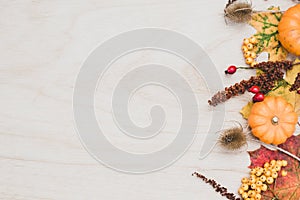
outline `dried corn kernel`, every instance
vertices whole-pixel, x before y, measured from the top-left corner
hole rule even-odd
[[[267,161],[264,165],[264,168],[266,168],[270,167],[270,163],[268,162]]]
[[[272,176],[275,180],[278,176],[278,173],[277,172],[273,172],[272,175]]]
[[[287,176],[287,171],[283,170],[282,169],[281,175],[283,176]]]
[[[272,177],[268,177],[266,181],[268,184],[272,184],[274,182],[274,178]]]
[[[251,52],[251,55],[250,56],[255,59],[256,57],[257,56],[255,52]]]
[[[263,192],[267,191],[268,187],[266,184],[264,184],[260,187],[261,191],[265,191]]]
[[[256,183],[256,185],[260,187],[263,183],[262,181],[258,180]]]
[[[243,194],[244,192],[243,188],[239,188],[238,192],[239,194]]]
[[[246,58],[246,63],[249,64],[253,63],[254,61],[254,59],[250,57]]]
[[[270,162],[271,166],[275,166],[276,162],[275,160],[271,160]]]
[[[248,50],[252,50],[253,48],[253,44],[249,43],[248,45],[247,43],[247,48]]]
[[[277,160],[276,163],[276,165],[282,166],[282,161],[281,160]]]
[[[277,165],[273,168],[277,171],[280,171],[281,170],[281,166]]]
[[[257,44],[258,42],[257,38],[253,36],[248,40],[253,44]]]
[[[247,38],[245,38],[243,42],[245,45],[248,45],[250,42],[251,41]]]
[[[244,199],[248,198],[248,195],[245,191],[242,195],[243,200]]]
[[[266,181],[266,177],[267,176],[264,175],[260,176],[260,180],[261,182],[265,182]]]
[[[283,167],[287,166],[288,162],[286,160],[282,160],[282,165]]]
[[[249,51],[248,50],[247,46],[243,45],[242,47],[242,51],[245,52]]]
[[[267,191],[268,187],[266,184],[263,184],[260,189],[263,191]]]
[[[245,177],[243,178],[242,178],[241,182],[244,183],[248,183],[249,181],[249,179]]]
[[[269,177],[270,175],[271,177],[271,171],[266,171],[264,172],[265,176]]]
[[[253,190],[249,190],[248,193],[249,198],[250,197],[254,197],[256,194],[257,193]]]
[[[261,195],[260,194],[256,194],[255,197],[256,200],[260,200],[261,199]]]
[[[247,191],[249,188],[248,184],[242,184],[241,188],[245,191]]]
[[[251,57],[251,52],[250,51],[246,51],[244,54],[245,59],[246,58]]]
[[[261,193],[261,189],[262,188],[258,187],[255,189],[256,193]]]

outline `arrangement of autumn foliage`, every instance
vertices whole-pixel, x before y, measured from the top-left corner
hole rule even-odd
[[[296,130],[296,126],[300,126],[298,121],[300,113],[300,3],[283,12],[277,7],[271,7],[267,11],[261,12],[253,11],[250,4],[240,3],[236,0],[229,0],[225,10],[225,16],[237,23],[246,22],[255,28],[257,32],[253,35],[246,38],[242,42],[241,48],[247,67],[239,67],[232,65],[225,70],[225,74],[230,75],[243,70],[256,70],[256,75],[228,87],[216,93],[208,102],[210,106],[217,106],[233,97],[241,95],[247,92],[253,93],[253,96],[249,103],[242,108],[240,112],[247,122],[251,136],[251,140],[260,143],[261,147],[257,150],[249,152],[251,163],[249,171],[249,177],[244,177],[241,181],[241,187],[237,189],[239,197],[218,184],[213,180],[207,178],[197,172],[193,174],[212,186],[215,190],[228,199],[263,200],[300,200],[300,135],[297,136]],[[247,141],[247,137],[242,128],[232,128],[221,133],[219,140],[221,146],[230,150],[235,150],[241,148]],[[268,61],[259,63],[255,60],[263,51],[268,53]]]
[[[300,163],[295,159],[281,152],[277,151],[272,151],[262,146],[261,148],[255,151],[249,153],[251,160],[251,165],[249,166],[252,170],[258,167],[263,167],[265,163],[274,160],[283,160],[287,161],[287,166],[282,170],[283,174],[278,172],[278,176],[274,182],[274,183],[268,186],[268,190],[262,192],[262,199],[269,200],[300,200]],[[280,145],[281,148],[286,150],[292,153],[292,154],[300,156],[300,136],[292,136],[284,143]]]

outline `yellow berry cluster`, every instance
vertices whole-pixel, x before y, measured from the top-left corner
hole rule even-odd
[[[252,36],[252,37],[244,39],[242,47],[242,51],[243,51],[246,64],[247,64],[253,67],[253,66],[257,64],[257,62],[255,60],[257,56],[254,50],[256,45],[258,42],[257,38],[254,36]]]
[[[284,167],[288,164],[286,160],[271,160],[270,162],[266,162],[263,167],[257,167],[251,170],[249,179],[245,177],[241,180],[242,184],[238,191],[244,200],[260,200],[261,198],[261,193],[262,191],[266,191],[268,188],[267,184],[272,184],[274,181],[278,176],[278,174],[282,167]],[[281,173],[282,176],[286,176],[288,171],[282,170]]]

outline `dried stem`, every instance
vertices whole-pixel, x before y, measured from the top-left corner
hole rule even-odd
[[[219,193],[223,196],[230,200],[241,200],[241,199],[236,197],[233,193],[228,192],[227,188],[223,187],[215,181],[216,180],[206,178],[205,176],[197,172],[195,172],[191,175],[193,176],[197,176],[196,177],[201,179],[206,183],[210,184],[215,190],[215,191]]]
[[[274,149],[279,151],[295,159],[300,162],[300,158],[290,152],[279,147],[274,145],[264,143],[256,139],[253,139],[251,140],[261,144],[262,145],[269,149]]]

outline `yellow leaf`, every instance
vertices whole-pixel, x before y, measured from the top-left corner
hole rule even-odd
[[[248,119],[249,116],[252,108],[253,104],[252,102],[247,102],[249,103],[245,106],[244,106],[240,112],[245,119]]]
[[[295,92],[296,91],[290,92],[289,90],[290,86],[285,86],[280,87],[274,91],[268,93],[268,96],[280,96],[282,97],[294,107],[296,113],[300,116],[300,95]]]
[[[279,96],[283,97],[283,98],[294,106],[295,104],[295,100],[296,96],[295,92],[290,92],[289,90],[290,86],[282,86],[273,91],[269,92],[267,96]]]
[[[295,102],[295,106],[294,107],[295,111],[298,115],[299,117],[300,115],[300,95],[298,94],[296,94]]]

